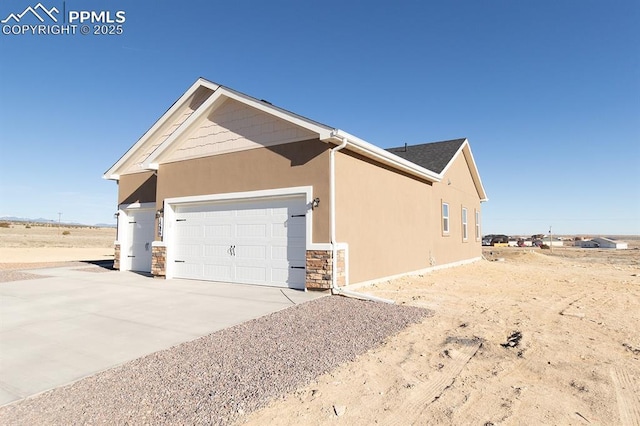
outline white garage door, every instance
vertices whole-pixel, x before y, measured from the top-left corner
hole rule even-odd
[[[306,207],[304,198],[298,197],[226,202],[179,206],[175,210],[175,234],[174,277],[181,278],[276,286],[305,289],[306,240]]]

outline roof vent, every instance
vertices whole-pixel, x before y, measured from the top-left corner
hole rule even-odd
[[[264,99],[261,99],[260,101],[270,105],[274,105],[272,103]]]

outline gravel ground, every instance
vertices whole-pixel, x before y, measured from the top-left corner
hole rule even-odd
[[[386,338],[431,314],[422,308],[384,304],[332,296],[318,299],[280,311],[144,357],[28,399],[0,408],[0,424],[39,424],[58,425],[81,424],[229,424],[242,419],[244,415],[263,407],[272,399],[294,391],[320,375],[382,343]]]

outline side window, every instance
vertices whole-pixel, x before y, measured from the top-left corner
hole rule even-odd
[[[449,207],[448,203],[442,203],[442,230],[443,234],[449,234],[450,230],[449,223]]]
[[[480,212],[477,210],[475,210],[475,236],[476,240],[480,240]]]
[[[467,208],[462,207],[462,228],[463,240],[467,241],[468,237],[468,227]]]

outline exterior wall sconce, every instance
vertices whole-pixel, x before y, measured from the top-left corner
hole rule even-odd
[[[115,219],[119,219],[118,218],[120,214],[120,212],[115,212],[113,216]]]
[[[312,202],[311,204],[312,210],[319,206],[320,200],[317,196]]]
[[[157,218],[161,218],[163,214],[163,209],[161,209],[156,211],[155,216]]]

